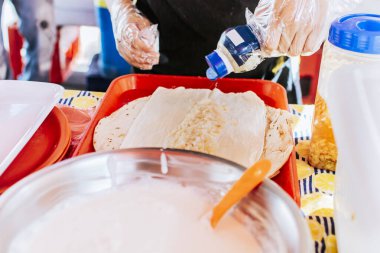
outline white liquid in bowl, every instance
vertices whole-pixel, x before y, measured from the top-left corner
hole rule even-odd
[[[12,241],[8,253],[120,253],[211,253],[215,252],[220,253],[251,253],[262,252],[259,248],[258,244],[253,235],[240,223],[230,216],[225,216],[215,231],[211,228],[205,215],[212,209],[212,204],[208,198],[197,189],[192,187],[184,187],[178,184],[159,180],[145,180],[130,184],[119,189],[114,189],[89,196],[85,196],[69,199],[61,203],[25,229]]]

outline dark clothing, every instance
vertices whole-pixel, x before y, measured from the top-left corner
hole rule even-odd
[[[159,65],[154,66],[151,71],[142,71],[135,68],[136,73],[149,73],[200,76],[205,76],[205,72],[208,67],[205,60],[205,56],[215,50],[219,39],[223,31],[230,27],[246,23],[245,16],[245,9],[248,7],[252,12],[256,7],[259,0],[224,0],[220,1],[202,0],[137,0],[137,7],[151,22],[158,25],[160,34],[159,38],[161,56]],[[271,80],[275,74],[272,70],[278,62],[278,58],[269,58],[262,63],[254,70],[249,72],[229,75],[229,77],[263,78]],[[291,95],[289,97],[290,102],[295,102]],[[289,85],[282,84],[286,87]]]

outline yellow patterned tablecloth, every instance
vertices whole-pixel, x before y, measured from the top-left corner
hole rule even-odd
[[[315,253],[321,253],[325,252],[330,253],[337,252],[334,221],[333,216],[333,207],[334,181],[335,173],[330,171],[322,170],[313,168],[307,163],[308,145],[311,135],[311,128],[314,106],[310,106],[290,105],[291,113],[296,116],[296,123],[294,131],[294,137],[296,145],[297,155],[297,168],[299,180],[299,184],[301,193],[301,208],[306,218],[310,228],[312,236],[315,242]],[[81,109],[88,109],[98,105],[104,94],[99,92],[79,91],[66,90],[59,103]]]

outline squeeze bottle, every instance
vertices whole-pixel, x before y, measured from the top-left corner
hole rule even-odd
[[[260,46],[262,39],[260,28],[255,24],[247,24],[229,28],[223,32],[217,46],[217,49],[205,57],[209,67],[206,72],[206,75],[209,79],[214,80],[221,78],[231,73],[231,72],[240,73],[249,71],[257,67],[265,58],[261,55]],[[246,13],[247,20],[252,13],[247,8]]]

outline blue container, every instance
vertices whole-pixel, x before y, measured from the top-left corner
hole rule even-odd
[[[111,79],[115,78],[119,76],[131,73],[131,67],[119,54],[116,48],[115,40],[113,32],[110,14],[107,8],[100,5],[96,7],[96,11],[98,24],[100,28],[101,38],[101,51],[99,61],[99,66],[104,77]]]

